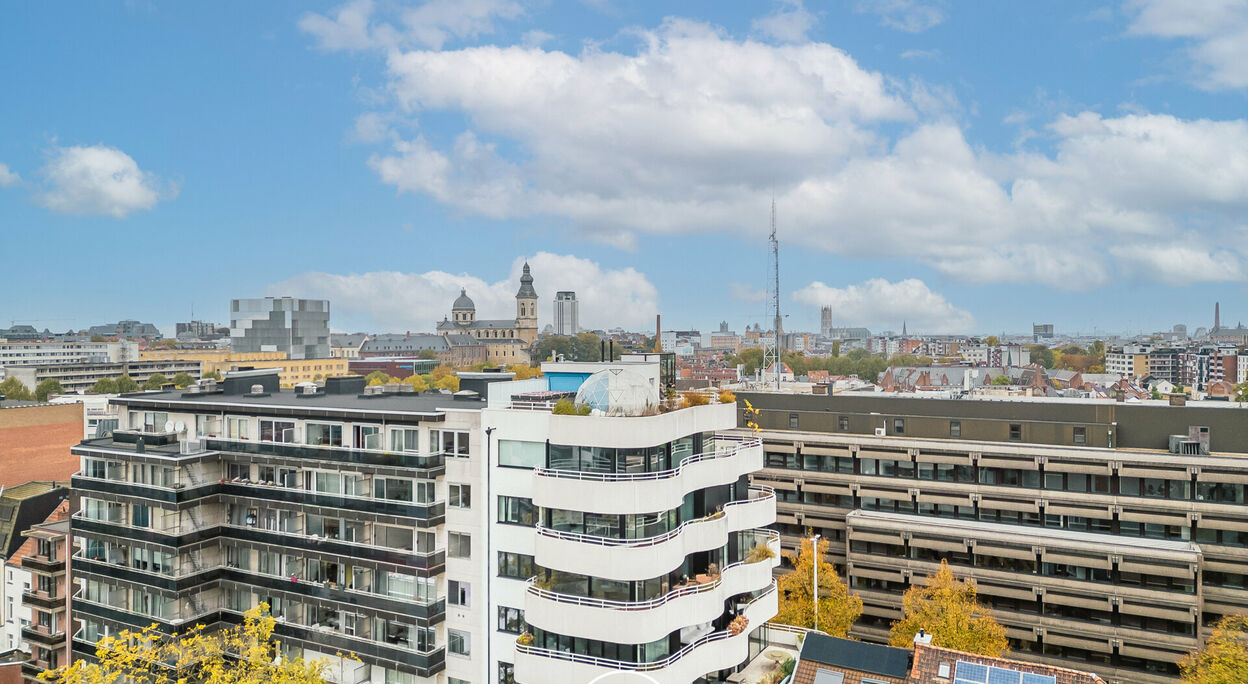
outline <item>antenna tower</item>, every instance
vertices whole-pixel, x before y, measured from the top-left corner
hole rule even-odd
[[[778,258],[778,242],[776,234],[776,206],[773,194],[771,202],[771,217],[769,243],[770,247],[769,260],[769,291],[770,296],[769,307],[773,316],[772,337],[764,337],[763,356],[763,380],[765,385],[773,386],[779,391],[781,381],[782,341],[782,316],[780,310],[779,267]]]

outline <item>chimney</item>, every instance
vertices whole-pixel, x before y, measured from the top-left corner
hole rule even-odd
[[[411,336],[410,330],[408,331],[406,331],[405,340],[410,340],[410,336]]]
[[[661,314],[656,314],[656,325],[655,348],[655,352],[661,352],[663,351],[661,343]]]
[[[922,644],[925,645],[931,645],[932,639],[932,635],[925,632],[925,630],[921,628],[916,634],[912,642],[916,645]]]
[[[1220,328],[1220,302],[1215,302],[1215,309],[1214,328],[1213,326],[1214,332]]]

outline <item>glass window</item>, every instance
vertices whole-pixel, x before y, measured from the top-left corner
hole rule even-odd
[[[502,523],[530,526],[534,526],[536,521],[535,511],[531,499],[519,497],[498,496],[498,521]]]
[[[342,425],[338,424],[329,424],[308,422],[306,425],[306,443],[310,445],[323,446],[329,446],[342,447]]]
[[[448,649],[450,653],[465,656],[470,656],[470,633],[453,629],[447,629]]]
[[[376,524],[374,528],[375,545],[383,547],[411,551],[413,547],[412,530],[404,527]]]
[[[961,421],[950,421],[949,428],[949,436],[952,438],[961,438]]]
[[[893,429],[894,433],[899,435],[905,433],[905,423],[904,419],[900,418],[894,418],[893,423]]]
[[[471,592],[469,583],[457,580],[448,580],[448,604],[464,607],[470,607],[470,596]]]
[[[1085,445],[1087,442],[1086,427],[1075,427],[1073,430],[1073,443],[1076,445]]]
[[[505,440],[500,440],[498,445],[499,451],[499,466],[528,468],[541,467],[545,464],[546,452],[546,445],[542,442],[536,442]]]
[[[526,580],[536,575],[533,556],[507,552],[498,552],[498,577]]]
[[[838,430],[842,432],[849,432],[849,417],[842,415],[838,417]]]
[[[471,558],[471,537],[468,533],[452,532],[448,532],[448,548],[447,553],[448,557],[457,558]]]
[[[448,487],[449,492],[448,505],[455,508],[471,508],[471,489],[469,484],[449,484]]]
[[[227,420],[227,438],[232,439],[240,439],[245,440],[250,438],[250,419],[242,417],[229,417]]]
[[[1021,424],[1009,424],[1009,441],[1022,441],[1022,428]]]
[[[789,429],[797,429],[799,424],[799,414],[795,413],[789,413]]]
[[[132,516],[132,524],[136,527],[151,527],[151,510],[150,506],[141,504],[132,504],[131,508]]]
[[[419,441],[419,430],[408,428],[396,428],[391,430],[391,450],[396,451],[402,451],[412,453],[419,451],[418,445]]]
[[[295,441],[294,435],[295,429],[295,423],[288,421],[283,421],[260,419],[260,441],[290,443]]]
[[[524,618],[524,611],[521,609],[502,606],[498,606],[497,625],[498,631],[516,634],[522,633],[525,627]]]
[[[441,450],[445,455],[455,457],[468,457],[470,445],[469,433],[443,430],[439,431],[431,431],[431,443],[440,446]]]

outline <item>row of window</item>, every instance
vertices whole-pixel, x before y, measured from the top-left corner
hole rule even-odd
[[[1076,426],[1072,428],[1071,443],[1077,446],[1087,445],[1087,428],[1083,426]],[[1023,441],[1023,427],[1021,423],[1010,423],[1007,427],[1007,436],[1009,441]],[[894,417],[891,421],[891,431],[887,434],[896,435],[906,435],[906,419]],[[950,420],[948,426],[948,437],[954,439],[960,439],[962,435],[962,424],[960,420]],[[837,432],[850,432],[850,421],[849,416],[839,414],[837,422]],[[800,413],[792,412],[788,414],[789,429],[800,429]]]

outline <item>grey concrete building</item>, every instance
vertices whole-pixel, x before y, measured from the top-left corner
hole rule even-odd
[[[1199,645],[1212,624],[1223,615],[1248,611],[1248,422],[1235,407],[1142,405],[1089,401],[988,401],[750,393],[740,395],[758,409],[766,463],[752,481],[777,490],[777,527],[785,548],[794,549],[803,535],[818,533],[833,541],[832,558],[865,605],[853,635],[869,641],[885,641],[892,621],[899,619],[902,593],[948,560],[957,575],[977,583],[980,595],[1007,630],[1014,657],[1095,672],[1110,682],[1169,682],[1177,675],[1177,661]]]
[[[231,299],[230,343],[232,352],[249,353],[268,351],[287,351],[288,358],[297,360],[306,359],[331,358],[329,329],[330,305],[328,300],[265,297],[256,299]]]

